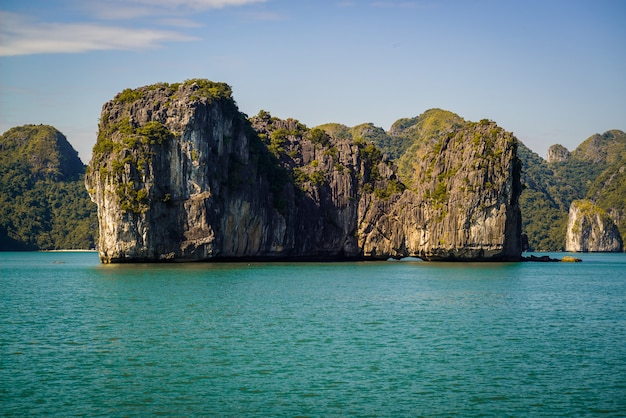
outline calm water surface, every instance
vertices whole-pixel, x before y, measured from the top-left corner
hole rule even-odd
[[[100,265],[95,253],[0,253],[0,411],[7,416],[338,416],[626,416],[626,254],[585,254],[583,263],[440,264],[427,262],[126,265]]]

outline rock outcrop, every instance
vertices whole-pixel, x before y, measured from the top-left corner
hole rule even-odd
[[[548,150],[547,157],[547,162],[550,163],[559,162],[563,162],[568,160],[571,154],[567,148],[560,144],[556,144],[551,146]]]
[[[309,129],[293,119],[280,120],[262,111],[250,120],[238,111],[229,86],[204,80],[191,80],[178,84],[159,84],[122,92],[103,106],[98,138],[86,177],[86,187],[97,206],[100,228],[99,252],[102,262],[229,260],[332,259],[380,259],[414,256],[432,260],[519,260],[521,255],[519,198],[521,167],[516,155],[517,139],[491,122],[467,123],[457,130],[442,132],[419,149],[410,190],[399,178],[393,163],[373,144],[330,135],[322,129]]]
[[[623,243],[617,226],[607,213],[589,200],[576,200],[571,203],[569,214],[566,237],[566,251],[577,252],[619,252],[623,250]]]
[[[370,205],[375,209],[365,213],[358,236],[363,237],[363,250],[365,255],[408,253],[413,256],[431,260],[459,260],[516,259],[521,252],[521,218],[517,199],[521,191],[520,180],[521,166],[516,155],[517,141],[513,136],[489,121],[484,120],[479,123],[467,123],[462,128],[444,133],[431,143],[423,145],[413,158],[414,170],[413,183],[415,187],[390,201],[364,199],[361,204]]]
[[[522,144],[518,148],[518,154],[524,165],[522,182],[525,186],[520,201],[523,218],[523,232],[528,235],[530,247],[537,251],[566,251],[566,234],[569,211],[572,201],[583,199],[591,200],[596,205],[606,211],[619,227],[622,238],[626,237],[626,133],[619,130],[612,130],[590,136],[570,153],[560,145],[552,145],[548,152],[548,162]]]

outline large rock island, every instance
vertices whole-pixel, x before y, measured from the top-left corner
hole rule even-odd
[[[237,109],[229,85],[198,79],[176,84],[160,84],[124,91],[103,106],[98,137],[85,179],[89,194],[98,207],[100,257],[103,263],[132,262],[222,260],[303,260],[382,259],[412,256],[428,260],[519,260],[521,255],[520,172],[516,138],[490,121],[460,123],[408,148],[412,178],[401,179],[393,162],[370,142],[330,134],[321,128],[310,129],[293,119],[280,120],[263,111],[249,119]]]

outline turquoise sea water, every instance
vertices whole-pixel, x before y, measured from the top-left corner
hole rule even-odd
[[[626,416],[626,254],[582,254],[583,263],[516,263],[504,264],[400,262],[336,263],[100,265],[95,253],[0,253],[0,411],[7,416],[328,416]]]

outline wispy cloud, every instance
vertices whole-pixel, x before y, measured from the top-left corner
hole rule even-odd
[[[215,9],[265,2],[267,0],[101,0],[96,2],[76,2],[76,8],[86,14],[86,18],[72,22],[54,22],[37,20],[24,14],[0,11],[0,56],[10,56],[49,53],[79,53],[97,50],[138,50],[156,48],[168,42],[192,41],[198,39],[183,32],[183,28],[195,28],[201,26],[188,18],[199,12]],[[110,20],[118,20],[113,26]],[[170,30],[165,30],[163,26],[168,26]],[[143,24],[137,25],[138,20]]]
[[[267,0],[103,0],[80,5],[94,14],[103,19],[131,19],[159,15],[181,15],[214,9],[220,9],[235,6],[241,6],[256,3],[262,3]]]
[[[0,20],[2,24],[0,28],[0,56],[9,56],[48,53],[78,53],[96,50],[136,50],[150,48],[155,48],[166,42],[177,41],[188,41],[197,39],[174,31],[151,29],[139,29],[88,23],[60,23],[38,22],[19,14],[0,12]]]
[[[198,28],[203,26],[196,21],[189,19],[171,17],[173,18],[166,17],[155,20],[155,24],[156,23],[163,26],[183,28]]]

